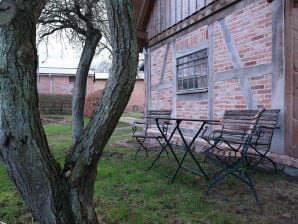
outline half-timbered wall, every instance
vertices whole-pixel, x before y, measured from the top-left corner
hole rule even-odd
[[[275,132],[271,149],[273,158],[280,162],[291,166],[298,167],[298,160],[293,157],[281,156],[276,155],[288,154],[284,146],[284,100],[285,84],[284,49],[284,1],[274,1],[270,3],[265,0],[249,0],[231,1],[229,7],[225,7],[220,11],[217,7],[215,12],[209,14],[208,18],[199,18],[195,23],[193,17],[179,16],[174,20],[170,20],[170,15],[177,12],[167,5],[167,1],[157,1],[148,26],[150,48],[148,50],[149,60],[147,64],[148,68],[147,73],[151,75],[146,79],[147,87],[147,109],[172,109],[172,116],[194,118],[220,119],[226,109],[236,109],[277,108],[282,110],[279,119],[280,129]],[[177,58],[199,51],[207,48],[208,56],[208,90],[184,94],[177,92],[176,80],[177,76],[176,66]],[[158,21],[166,21],[165,17],[169,19],[165,26],[159,26],[153,31],[154,24],[158,25]],[[165,39],[162,35],[163,29],[168,29],[172,33]],[[176,25],[180,20],[184,24],[192,24],[181,29]],[[177,1],[176,4],[191,4],[198,1]],[[191,15],[200,13],[189,10],[184,14]],[[163,17],[158,11],[164,10]],[[206,1],[210,6],[214,3]],[[157,35],[161,39],[153,37]],[[201,9],[206,10],[206,7]]]

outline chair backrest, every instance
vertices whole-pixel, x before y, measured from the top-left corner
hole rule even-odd
[[[149,110],[148,112],[148,116],[150,116],[155,117],[153,116],[163,117],[163,116],[168,118],[169,117],[171,116],[172,111],[170,110]]]
[[[156,127],[156,122],[154,118],[156,117],[161,118],[163,118],[161,122],[162,122],[162,127],[165,133],[166,132],[167,132],[168,125],[169,123],[169,119],[171,116],[172,111],[170,110],[149,110],[148,113],[147,120],[146,118],[146,123],[148,128]]]
[[[259,110],[226,110],[223,117],[222,122],[222,128],[223,130],[231,133],[235,132],[236,133],[241,133],[246,132],[252,129],[255,120],[258,115]]]
[[[259,134],[252,140],[252,144],[254,144],[258,145],[259,150],[263,145],[265,148],[270,147],[272,138],[273,136],[274,130],[278,127],[277,124],[280,111],[279,109],[268,109],[267,111],[266,109],[260,118],[257,125]]]
[[[258,135],[253,135],[252,144],[258,145],[262,145],[266,147],[270,147],[271,142],[273,135],[274,129],[278,128],[277,127],[277,123],[280,110],[278,109],[268,109],[264,110],[226,110],[223,117],[222,122],[222,128],[224,131],[232,133],[233,132],[238,133],[249,132],[253,129],[258,129]],[[258,116],[257,123],[254,122]]]

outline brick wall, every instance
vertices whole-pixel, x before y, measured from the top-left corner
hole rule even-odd
[[[144,91],[144,80],[142,79],[137,79],[135,83],[134,89],[131,96],[126,108],[125,111],[130,112],[143,112],[144,110],[144,98],[145,100]],[[92,84],[92,90],[96,90],[89,95],[92,95],[99,90],[103,90],[104,89],[106,84],[106,80],[104,79],[97,79],[99,80],[95,80]],[[91,114],[92,111],[88,110],[88,117],[90,113]],[[94,103],[94,100],[92,99],[93,100],[92,103]],[[95,94],[96,96],[99,94]]]
[[[39,76],[38,87],[38,92],[42,94],[50,94],[54,95],[65,94],[73,94],[74,82],[70,82],[69,76],[65,76],[51,75],[53,76],[45,75],[41,75]],[[87,80],[87,94],[93,92],[93,76],[89,76]]]
[[[69,82],[69,76],[56,76],[40,75],[38,83],[38,89],[40,94],[50,94],[54,95],[63,94],[72,94],[73,92],[74,83]],[[139,78],[136,82],[132,95],[127,106],[126,111],[136,111],[143,112],[144,108],[144,80]],[[92,93],[98,90],[103,90],[106,83],[106,79],[94,80],[94,76],[89,76],[87,80],[87,96]]]
[[[176,50],[181,50],[186,49],[198,44],[203,41],[207,40],[208,38],[208,29],[207,31],[208,26],[204,26],[192,32],[176,40]]]
[[[172,72],[172,51],[173,43],[167,47],[167,45],[163,46],[155,51],[152,52],[151,74],[155,75],[151,75],[151,96],[150,94],[151,108],[149,109],[156,109],[163,110],[170,109],[170,111],[172,107],[173,95],[173,91],[172,87],[168,88],[160,88],[160,86],[164,86],[169,83],[172,83],[173,79]],[[167,50],[168,47],[168,52]]]
[[[272,101],[272,75],[270,74],[268,74],[263,76],[250,78],[249,81],[251,87],[254,95],[254,99],[256,100],[257,105],[259,108],[264,107],[268,109],[271,109]]]
[[[144,80],[142,79],[138,79],[135,84],[134,89],[131,96],[126,108],[125,111],[127,111],[132,112],[130,111],[139,112],[143,112],[144,110],[144,100],[145,98],[144,93]]]
[[[176,52],[186,50],[199,45],[211,38],[213,38],[213,45],[208,47],[212,48],[213,56],[213,65],[214,76],[221,72],[263,64],[271,63],[272,59],[272,4],[268,3],[265,1],[258,1],[232,13],[225,18],[223,22],[230,37],[236,54],[240,61],[237,66],[232,60],[232,54],[224,37],[220,21],[217,21],[209,25],[214,27],[214,33],[212,37],[208,37],[208,25],[203,26],[176,39]],[[156,105],[161,107],[172,108],[171,103],[173,88],[161,88],[164,82],[172,82],[174,73],[173,70],[172,53],[174,45],[172,43],[168,54],[163,82],[160,82],[166,55],[166,44],[160,47],[151,52],[151,106],[153,110]],[[241,109],[248,108],[238,78],[217,81],[212,84],[214,89],[213,95],[214,99],[214,112],[215,118],[219,118],[226,109]],[[248,81],[256,104],[258,108],[264,107],[271,108],[271,99],[272,79],[271,74],[267,74],[254,77],[248,77]],[[190,110],[198,115],[203,113],[202,117],[206,117],[208,113],[208,104],[205,99],[201,100],[182,100],[177,97],[176,108],[177,115],[186,116],[190,114],[188,109],[183,107],[192,108],[194,102],[201,106]],[[243,74],[243,78],[251,74]]]
[[[265,1],[256,1],[256,2],[227,16],[224,21],[226,25],[227,29],[230,34],[232,43],[234,46],[237,53],[235,57],[239,57],[240,61],[238,64],[232,61],[232,58],[221,30],[220,24],[217,21],[214,25],[214,72],[220,72],[262,64],[271,63],[272,59],[272,4],[270,4]],[[222,114],[222,110],[229,109],[243,109],[247,107],[243,93],[243,89],[240,87],[238,79],[234,79],[230,80],[225,80],[214,83],[214,112],[216,119]],[[250,87],[257,107],[260,108],[264,107],[271,108],[272,82],[271,74],[267,74],[254,77],[248,78]],[[245,76],[251,74],[243,74]]]
[[[227,17],[227,23],[233,39],[235,41],[236,47],[240,55],[241,59],[245,66],[251,65],[271,62],[272,58],[272,5],[266,1],[256,1],[256,2],[235,13],[234,13]]]

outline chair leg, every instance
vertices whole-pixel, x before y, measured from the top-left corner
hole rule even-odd
[[[253,194],[257,205],[260,205],[260,202],[254,186],[252,181],[246,171],[241,171],[242,175],[240,176],[242,176],[241,180],[249,186]]]
[[[256,169],[259,164],[263,161],[264,161],[264,159],[268,160],[272,165],[274,169],[274,172],[277,173],[277,169],[276,164],[273,160],[269,158],[265,155],[260,155],[261,158],[257,161],[256,162],[254,165],[253,173],[255,174]]]
[[[268,160],[272,165],[274,169],[275,174],[276,173],[278,172],[277,169],[276,164],[273,160],[268,157],[267,156],[268,150],[263,153],[260,152],[256,147],[252,146],[251,146],[255,151],[257,156],[261,158],[257,159],[254,160],[256,160],[253,167],[253,173],[255,174],[256,169],[258,165],[264,161],[264,159]],[[270,145],[267,147],[270,148]]]
[[[222,170],[218,172],[213,175],[209,182],[206,190],[205,191],[205,195],[207,196],[210,189],[213,187],[220,181],[230,174],[232,173],[226,173],[220,176],[221,173],[225,172],[224,168],[223,170]]]
[[[148,158],[148,150],[146,146],[145,147],[144,143],[146,139],[147,138],[141,138],[142,140],[139,139],[139,137],[135,137],[135,138],[139,144],[139,145],[136,150],[136,152],[132,159],[135,160],[137,156],[137,154],[141,151],[143,150],[141,149],[145,150],[146,154],[146,158]]]
[[[231,174],[237,178],[242,181],[249,186],[253,194],[257,205],[260,205],[260,202],[254,186],[252,181],[246,171],[240,170],[242,171],[233,169],[231,170],[225,170],[223,169],[215,174],[211,179],[208,184],[207,188],[205,191],[205,195],[207,196],[209,192],[209,190],[213,187],[220,181],[226,177]],[[239,175],[238,175],[233,172],[237,171],[241,174]],[[221,173],[225,173],[221,175],[220,175]]]
[[[167,147],[167,143],[166,142],[162,142],[160,138],[157,138],[157,140],[161,147],[161,149],[165,151],[167,155],[168,160],[169,158],[168,150],[166,149]]]

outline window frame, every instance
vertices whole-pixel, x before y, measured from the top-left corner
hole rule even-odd
[[[196,93],[207,92],[208,90],[209,66],[208,68],[209,63],[208,46],[203,48],[193,48],[189,50],[184,50],[180,52],[176,56],[176,61],[175,65],[176,73],[176,94],[181,94]],[[188,88],[180,88],[179,86],[182,79],[182,85],[188,85]],[[204,71],[203,72],[202,67],[193,67],[198,65],[202,65],[205,64]],[[189,88],[190,81],[188,81],[192,79],[192,87]],[[187,72],[185,73],[178,73],[185,69]],[[201,72],[195,71],[196,68],[200,68]],[[204,81],[200,82],[197,80],[201,79],[204,77]],[[205,85],[200,87],[199,83],[205,83]],[[188,80],[183,84],[184,80]],[[190,64],[194,64],[191,67]],[[194,75],[189,75],[192,73]],[[196,82],[198,83],[196,87]],[[178,68],[181,66],[181,69]],[[179,61],[183,61],[182,63]],[[202,76],[202,72],[204,73]],[[189,59],[194,58],[191,60]]]

